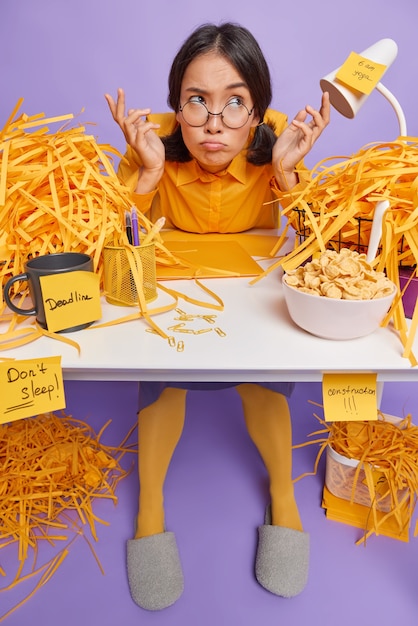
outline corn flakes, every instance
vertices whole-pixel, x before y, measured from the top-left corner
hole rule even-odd
[[[318,258],[313,259],[304,265],[289,271],[284,275],[284,279],[287,284],[303,292],[336,299],[357,300],[366,300],[379,298],[389,295],[393,292],[394,286],[384,273],[374,270],[368,262],[365,254],[361,254],[348,248],[342,248],[339,252],[332,250],[327,250]]]

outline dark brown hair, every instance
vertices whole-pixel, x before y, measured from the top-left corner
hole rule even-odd
[[[267,63],[259,45],[252,34],[245,28],[239,25],[231,23],[225,23],[218,26],[213,24],[205,24],[196,29],[185,41],[174,58],[169,75],[168,83],[169,89],[168,104],[177,113],[180,106],[181,86],[186,69],[191,62],[199,56],[213,51],[225,57],[235,68],[247,85],[253,100],[255,114],[262,121],[267,108],[270,104],[272,96],[271,78]],[[248,150],[247,160],[256,165],[262,165],[271,162],[273,146],[277,137],[274,132],[274,128],[265,123],[255,128],[254,137]],[[179,125],[172,134],[163,138],[167,160],[184,162],[192,159],[184,143]]]

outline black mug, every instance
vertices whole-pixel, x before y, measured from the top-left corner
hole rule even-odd
[[[6,303],[11,310],[19,315],[34,316],[41,327],[47,329],[45,310],[40,281],[41,276],[66,273],[76,271],[94,271],[93,259],[87,254],[76,252],[62,252],[35,257],[26,262],[25,267],[25,272],[17,275],[9,279],[4,286],[4,298]],[[30,295],[33,305],[31,309],[24,309],[16,306],[11,300],[10,293],[11,288],[17,281],[27,281]],[[80,330],[91,325],[94,322],[90,322],[59,331],[62,332],[70,332]]]

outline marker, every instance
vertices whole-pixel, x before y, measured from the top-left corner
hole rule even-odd
[[[144,245],[150,242],[155,236],[163,227],[165,223],[166,219],[165,217],[160,217],[155,223],[151,229],[148,233],[143,241],[143,245]]]
[[[129,212],[130,211],[125,211],[125,227],[128,240],[129,244],[133,245],[132,244],[133,240],[132,239],[132,229],[131,216]]]
[[[138,218],[137,211],[136,207],[132,207],[131,210],[132,233],[133,235],[133,245],[135,246],[139,246],[140,244],[139,235]]]

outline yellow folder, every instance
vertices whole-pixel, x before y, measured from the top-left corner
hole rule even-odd
[[[256,276],[262,273],[263,269],[252,257],[254,256],[267,257],[277,241],[277,236],[244,234],[194,234],[171,230],[162,232],[164,247],[172,253],[175,258],[180,262],[176,265],[162,265],[157,262],[157,279],[191,278],[196,277],[203,278],[229,276]]]

